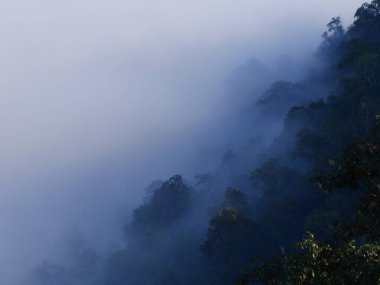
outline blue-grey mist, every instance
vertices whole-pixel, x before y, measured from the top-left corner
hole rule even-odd
[[[310,62],[325,26],[332,16],[341,15],[346,23],[350,22],[355,9],[363,0],[278,1],[228,0],[161,0],[157,1],[85,0],[49,1],[43,0],[0,0],[0,194],[0,284],[13,285],[43,260],[51,257],[64,259],[66,242],[80,237],[104,255],[118,247],[122,239],[122,228],[132,209],[141,202],[145,186],[155,179],[165,179],[178,172],[189,178],[216,167],[225,151],[242,143],[246,138],[234,129],[245,101],[228,91],[228,79],[240,65],[254,57],[270,68],[277,70],[276,76],[290,79],[302,76],[302,67]],[[300,69],[290,71],[276,68],[282,57],[291,58]],[[258,82],[257,97],[263,87]]]

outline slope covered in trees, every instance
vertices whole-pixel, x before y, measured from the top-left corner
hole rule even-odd
[[[353,24],[345,31],[339,18],[333,18],[323,36],[323,40],[316,54],[322,64],[313,70],[300,82],[275,81],[257,101],[253,99],[249,107],[253,138],[239,149],[227,153],[218,169],[195,177],[197,182],[191,183],[177,175],[158,185],[148,196],[145,203],[134,211],[132,221],[125,226],[126,245],[106,259],[103,273],[92,284],[122,285],[205,284],[320,284],[380,284],[380,187],[380,131],[379,127],[380,101],[380,0],[376,0],[362,5],[356,12]],[[261,131],[279,125],[283,126],[279,135],[269,144],[257,135],[257,128]]]

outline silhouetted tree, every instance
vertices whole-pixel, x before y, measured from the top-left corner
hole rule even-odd
[[[153,191],[153,193],[147,202],[134,211],[133,216],[132,230],[141,231],[153,231],[167,228],[169,226],[182,217],[189,211],[194,197],[194,191],[188,186],[184,182],[180,175],[175,175],[168,180],[162,183],[160,187]]]

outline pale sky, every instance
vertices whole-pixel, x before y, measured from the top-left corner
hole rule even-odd
[[[122,1],[117,0],[99,1],[95,0],[57,1],[8,1],[0,0],[0,35],[2,42],[0,49],[0,128],[2,135],[0,154],[9,171],[14,168],[19,173],[20,162],[24,163],[42,156],[56,163],[56,159],[76,159],[80,156],[109,151],[109,147],[121,147],[139,145],[153,129],[171,129],[173,116],[180,125],[191,119],[192,124],[202,123],[208,112],[208,107],[201,100],[215,100],[212,94],[218,92],[221,81],[233,68],[252,56],[267,60],[286,54],[308,53],[316,47],[325,25],[332,16],[340,15],[348,22],[361,1],[272,1],[215,1]],[[177,108],[181,109],[179,114],[175,113]]]

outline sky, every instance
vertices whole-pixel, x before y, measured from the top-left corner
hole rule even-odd
[[[237,0],[233,1],[219,0],[162,0],[154,1],[106,0],[75,0],[58,1],[36,0],[0,0],[0,197],[0,276],[2,285],[12,284],[17,276],[50,253],[66,238],[67,229],[74,229],[90,241],[102,245],[105,251],[118,241],[120,233],[120,224],[128,213],[128,209],[139,203],[145,186],[155,179],[167,179],[171,174],[182,173],[189,176],[211,168],[228,145],[221,125],[230,101],[225,92],[225,80],[234,69],[253,57],[273,65],[280,56],[288,55],[298,60],[305,58],[316,49],[325,26],[332,16],[341,15],[345,24],[350,24],[355,10],[363,1],[333,0],[308,1],[292,0]]]

